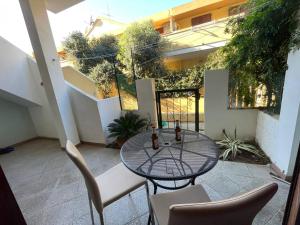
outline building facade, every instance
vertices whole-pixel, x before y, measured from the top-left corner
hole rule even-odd
[[[243,5],[247,2],[244,0],[196,0],[156,14],[150,17],[153,22],[155,28],[162,36],[167,43],[165,49],[164,48],[165,63],[169,69],[178,70],[186,68],[197,64],[201,64],[205,61],[208,54],[220,47],[225,45],[231,35],[225,33],[225,28],[227,23],[230,18],[239,14],[242,15],[244,11]]]

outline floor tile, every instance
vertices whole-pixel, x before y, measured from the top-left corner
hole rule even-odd
[[[39,139],[18,146],[14,152],[0,156],[0,161],[5,173],[26,220],[29,225],[86,225],[91,224],[90,214],[86,186],[81,173],[60,147],[58,141],[45,139]],[[217,201],[239,195],[269,182],[276,182],[279,186],[278,192],[256,217],[254,221],[254,225],[280,225],[281,223],[289,189],[289,185],[274,179],[270,175],[270,168],[266,166],[254,165],[224,161],[220,161],[213,169],[196,179],[196,184],[201,184],[207,192],[212,201]],[[106,225],[145,225],[148,219],[148,208],[145,187],[132,191],[131,196],[127,195],[105,208],[104,212]],[[120,162],[120,151],[93,145],[83,144],[78,147],[95,177],[99,175]],[[99,217],[94,207],[94,215],[96,224],[100,224]],[[160,182],[171,187],[175,182]],[[169,191],[158,188],[158,194]],[[153,185],[149,182],[150,193],[153,193]],[[177,181],[178,186],[186,181]]]

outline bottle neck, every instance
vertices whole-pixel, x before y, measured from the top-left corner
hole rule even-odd
[[[179,127],[179,122],[180,121],[176,120],[176,127]]]

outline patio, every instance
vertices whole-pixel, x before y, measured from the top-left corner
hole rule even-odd
[[[78,170],[65,153],[61,149],[58,140],[40,139],[36,139],[17,146],[15,151],[5,155],[0,155],[0,162],[10,184],[14,194],[28,224],[59,225],[76,225],[91,224],[86,188],[82,177]],[[211,200],[219,200],[228,198],[234,196],[252,189],[270,181],[277,182],[279,186],[279,190],[274,197],[260,213],[255,217],[254,225],[262,225],[266,224],[273,225],[281,224],[281,223],[290,186],[273,178],[269,174],[270,170],[268,166],[263,166],[219,161],[216,167],[206,174],[196,179],[196,183],[201,183],[209,194]],[[118,201],[105,208],[104,212],[106,224],[116,225],[120,224],[146,224],[148,217],[148,211],[144,189],[138,189],[129,196],[123,197]],[[120,161],[119,154],[119,150],[101,147],[100,145],[82,144],[79,149],[85,158],[94,175],[98,175],[109,169]],[[99,219],[96,215],[96,224],[99,224]],[[154,192],[150,188],[150,193]],[[162,188],[157,191],[162,192]]]

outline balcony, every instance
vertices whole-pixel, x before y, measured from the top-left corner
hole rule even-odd
[[[212,49],[220,47],[225,45],[226,41],[230,38],[230,35],[225,33],[225,30],[228,19],[221,19],[223,20],[214,21],[199,25],[183,29],[168,33],[162,35],[166,43],[164,48],[165,56],[170,57],[185,54],[193,53],[202,51],[207,52]]]

